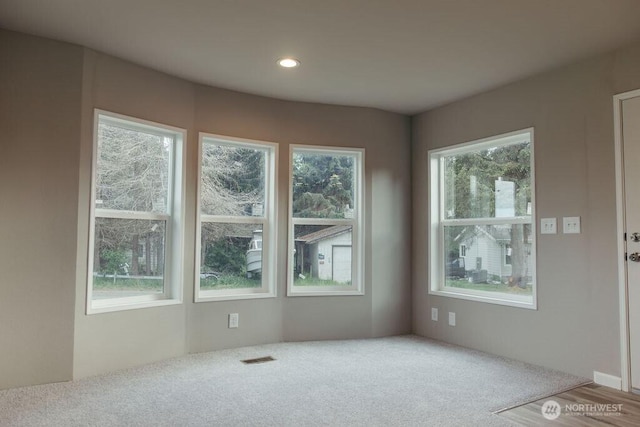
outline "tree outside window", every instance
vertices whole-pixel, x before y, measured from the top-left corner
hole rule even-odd
[[[200,134],[198,233],[196,291],[196,301],[273,296],[275,292],[275,173],[276,144],[205,134]]]
[[[430,192],[431,232],[430,241],[431,291],[452,296],[463,295],[472,299],[488,300],[526,306],[535,306],[535,225],[534,216],[533,130],[525,130],[430,152]]]
[[[359,294],[363,293],[362,274],[362,195],[363,151],[344,148],[298,146],[291,147],[290,207],[289,235],[290,271],[288,295]]]
[[[96,111],[92,205],[90,245],[90,273],[88,283],[88,312],[109,311],[113,309],[131,308],[163,300],[178,299],[180,253],[176,250],[182,237],[182,226],[178,221],[182,207],[182,170],[181,166],[183,131],[111,113]]]

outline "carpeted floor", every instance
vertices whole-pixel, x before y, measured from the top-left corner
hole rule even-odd
[[[414,336],[402,336],[377,339],[273,344],[185,356],[180,358],[76,381],[0,391],[0,426],[359,426],[468,426],[511,425],[508,421],[491,413],[496,410],[552,394],[586,382],[586,379]],[[277,360],[261,364],[245,365],[239,360],[270,356]]]

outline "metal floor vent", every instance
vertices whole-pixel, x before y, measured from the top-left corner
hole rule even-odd
[[[251,359],[242,360],[243,363],[248,364],[255,364],[268,362],[277,360],[270,356],[265,356],[267,357],[263,357]]]

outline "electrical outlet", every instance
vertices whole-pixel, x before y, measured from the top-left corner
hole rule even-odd
[[[433,307],[431,310],[431,320],[434,321],[438,321],[438,308]]]
[[[239,326],[239,314],[237,313],[230,313],[228,317],[228,328],[238,328]]]
[[[563,233],[566,234],[578,234],[581,232],[580,229],[580,217],[564,217],[563,220]]]
[[[456,316],[455,312],[449,312],[449,317],[448,322],[450,326],[456,326]]]
[[[541,221],[541,229],[540,233],[543,234],[556,234],[557,232],[557,219],[555,218],[543,218],[539,221]]]

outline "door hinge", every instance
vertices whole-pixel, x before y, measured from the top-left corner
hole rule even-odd
[[[626,242],[627,240],[627,233],[625,232],[623,236],[624,241]]]

